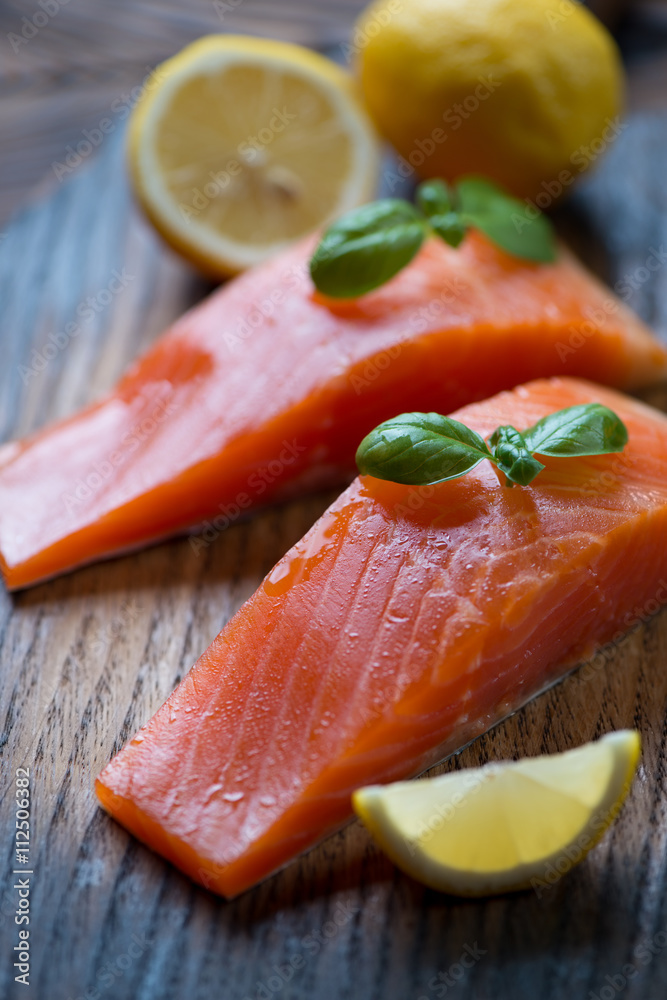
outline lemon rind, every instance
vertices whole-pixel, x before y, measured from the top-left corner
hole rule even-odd
[[[496,871],[479,871],[449,866],[429,853],[428,847],[401,833],[386,808],[387,788],[399,789],[402,784],[414,788],[414,783],[396,783],[391,786],[370,786],[357,790],[353,796],[354,808],[377,842],[396,865],[408,874],[432,888],[458,896],[476,897],[523,889],[545,880],[545,873],[557,872],[558,878],[580,862],[599,842],[623,805],[639,760],[641,745],[639,733],[623,730],[605,736],[587,747],[598,749],[602,746],[611,749],[614,759],[610,777],[587,821],[569,840],[542,858]],[[465,774],[485,772],[485,767],[447,774],[427,781],[429,785],[460,779]],[[534,758],[522,761],[494,764],[490,767],[504,769],[526,764],[533,760],[537,763],[541,758]],[[582,842],[586,845],[573,855],[567,850],[574,844]],[[586,748],[578,748],[553,757],[565,757]]]

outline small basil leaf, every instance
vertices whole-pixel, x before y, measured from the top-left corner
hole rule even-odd
[[[498,466],[505,474],[511,485],[515,483],[524,486],[529,484],[546,467],[534,458],[528,449],[521,433],[512,426],[500,426],[493,434],[490,440]]]
[[[355,298],[375,289],[390,280],[412,260],[422,245],[427,231],[424,221],[416,209],[409,203],[399,199],[384,199],[363,206],[346,214],[329,227],[315,251],[310,263],[311,277],[318,290],[329,296],[339,298]]]
[[[535,214],[536,210],[528,207],[525,203],[511,196],[491,182],[482,177],[468,177],[460,180],[456,187],[463,222],[480,230],[493,242],[506,251],[521,258],[539,262],[553,262],[556,258],[556,248],[554,230],[548,219],[541,213]]]
[[[466,229],[458,213],[454,212],[450,212],[443,215],[436,215],[429,218],[429,223],[433,230],[447,243],[454,248],[458,247],[465,237]]]
[[[532,427],[522,432],[527,446],[532,452],[552,456],[582,456],[621,452],[628,440],[627,429],[620,419],[611,409],[597,403],[572,406],[545,417]]]
[[[501,206],[508,201],[517,201],[499,186],[485,177],[473,175],[469,175],[458,180],[455,187],[460,209],[468,213],[482,213],[494,207],[495,202]]]
[[[452,211],[454,207],[451,194],[446,182],[440,179],[433,179],[420,184],[416,193],[416,201],[419,208],[429,219],[433,216],[444,215]]]
[[[406,413],[380,424],[361,443],[355,457],[360,472],[381,479],[409,485],[431,484],[460,477],[472,469],[484,459],[493,459],[486,444],[476,432],[457,421],[436,413]]]

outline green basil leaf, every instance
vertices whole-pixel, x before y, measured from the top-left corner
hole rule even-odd
[[[490,440],[498,466],[505,474],[510,484],[527,485],[546,467],[532,456],[521,433],[512,426],[501,426],[495,430]]]
[[[409,485],[431,484],[460,477],[484,460],[493,458],[482,437],[458,421],[436,413],[406,413],[380,424],[360,444],[356,457],[359,472],[381,479]]]
[[[414,206],[400,199],[384,199],[360,207],[346,214],[329,227],[315,251],[310,263],[311,277],[318,290],[329,296],[339,298],[353,298],[363,295],[387,282],[413,259],[423,243],[427,230],[424,220]]]
[[[416,198],[417,204],[427,218],[431,227],[435,233],[451,246],[455,248],[459,246],[465,235],[466,229],[459,215],[454,206],[452,196],[447,184],[442,179],[432,179],[421,184],[417,189]]]
[[[580,456],[621,452],[628,440],[627,429],[620,419],[611,409],[597,403],[572,406],[547,416],[530,428],[522,432],[527,446],[532,452],[552,456]]]
[[[505,192],[496,185],[484,178],[471,176],[461,179],[456,186],[462,221],[480,230],[493,242],[506,251],[521,258],[541,262],[553,262],[556,258],[556,247],[554,231],[550,221],[541,213]]]
[[[496,184],[485,177],[473,175],[460,178],[457,182],[455,188],[460,210],[472,214],[480,214],[493,209],[497,203],[499,210],[509,201],[513,202],[517,201]]]
[[[436,215],[429,218],[429,223],[433,230],[447,243],[454,248],[458,247],[465,237],[466,229],[459,214],[455,212],[450,212],[443,215]]]
[[[416,193],[416,203],[427,218],[448,214],[454,210],[453,200],[448,186],[444,180],[438,179],[432,179],[420,184]]]

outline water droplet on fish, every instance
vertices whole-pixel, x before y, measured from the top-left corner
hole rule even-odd
[[[139,744],[143,742],[144,741],[144,737],[140,735],[136,735],[132,740],[131,743],[134,744]]]
[[[270,807],[275,805],[276,801],[275,797],[271,795],[265,795],[260,797],[259,802],[261,806]]]
[[[228,792],[223,794],[222,797],[225,801],[231,802],[235,802],[239,801],[244,797],[244,793],[240,791],[235,792]]]
[[[207,805],[211,800],[221,789],[223,787],[222,784],[216,783],[209,787],[204,801],[204,805]]]
[[[268,583],[275,585],[279,583],[282,580],[290,573],[291,565],[289,561],[282,561],[277,564],[271,572],[268,578]]]
[[[275,567],[263,583],[263,587],[268,596],[273,597],[281,596],[294,586],[307,580],[313,568],[321,562],[335,542],[340,518],[334,514],[334,521],[327,521],[315,527],[311,531],[299,545],[299,552],[291,557],[286,556]]]
[[[398,624],[406,622],[408,620],[408,616],[399,614],[390,611],[387,615],[387,619],[393,623]]]

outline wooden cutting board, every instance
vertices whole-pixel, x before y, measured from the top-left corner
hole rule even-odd
[[[0,745],[1,781],[0,997],[48,1000],[243,1000],[276,996],[284,1000],[421,1000],[449,996],[462,1000],[587,1000],[621,995],[626,1000],[663,998],[667,988],[667,614],[638,607],[639,626],[625,639],[448,762],[443,769],[566,749],[619,727],[638,727],[645,743],[640,772],[620,819],[581,867],[544,890],[484,901],[457,901],[429,891],[401,874],[378,852],[357,822],[260,886],[228,904],[193,884],[115,825],[97,806],[92,782],[105,763],[154,711],[278,558],[309,527],[332,497],[321,496],[274,509],[234,526],[198,555],[181,539],[10,596],[0,588]],[[0,440],[22,435],[100,395],[169,321],[206,292],[207,286],[164,248],[138,215],[129,195],[123,162],[123,136],[120,128],[48,198],[13,220],[0,244]],[[611,282],[625,280],[633,307],[667,337],[667,116],[661,110],[635,111],[602,165],[559,217],[559,224],[589,261]],[[13,948],[17,942],[14,822],[16,768],[29,768],[31,781],[30,986],[14,983]],[[123,289],[110,297],[105,291],[119,273]],[[75,336],[61,336],[69,322],[78,324]],[[649,397],[664,405],[664,392]],[[93,317],[80,319],[88,303]]]

